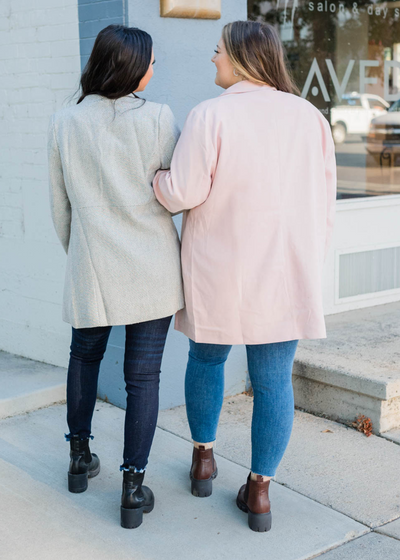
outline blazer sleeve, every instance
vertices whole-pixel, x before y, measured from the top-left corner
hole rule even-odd
[[[216,167],[217,157],[217,148],[212,136],[212,131],[206,122],[206,116],[203,111],[199,111],[195,108],[189,113],[173,156],[170,171],[158,171],[153,182],[154,192],[159,202],[171,212],[178,212],[196,207],[203,203],[209,195]]]
[[[66,253],[68,253],[71,225],[71,207],[64,181],[61,158],[55,134],[54,123],[54,115],[51,119],[48,132],[48,156],[50,203],[51,213],[56,232]]]
[[[171,164],[172,156],[180,135],[180,131],[175,118],[169,106],[167,105],[162,105],[159,117],[159,144],[160,162],[161,164],[160,169],[169,169]]]
[[[327,196],[327,216],[326,235],[324,257],[325,260],[331,243],[336,212],[337,177],[335,153],[335,147],[330,127],[327,121],[324,119],[326,123],[325,130],[324,147],[325,169]]]

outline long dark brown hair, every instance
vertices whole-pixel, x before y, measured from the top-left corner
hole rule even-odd
[[[151,62],[153,41],[148,33],[140,29],[113,24],[106,27],[98,33],[91,53],[80,79],[81,94],[77,102],[79,104],[88,94],[98,94],[114,100],[132,93],[137,89],[141,80],[145,75]]]
[[[222,36],[229,59],[240,76],[255,83],[270,85],[283,92],[300,94],[287,67],[281,40],[273,27],[267,23],[255,21],[235,21],[224,26]]]

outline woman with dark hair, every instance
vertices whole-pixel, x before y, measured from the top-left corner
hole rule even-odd
[[[169,107],[140,99],[135,93],[144,90],[153,74],[154,57],[151,37],[144,31],[119,25],[110,25],[99,33],[81,79],[81,94],[77,104],[55,113],[51,118],[48,141],[51,210],[56,232],[67,254],[63,309],[63,320],[72,325],[72,338],[67,381],[67,420],[69,431],[66,438],[70,443],[69,491],[85,492],[89,479],[100,472],[99,458],[90,452],[91,424],[96,398],[99,369],[113,325],[125,325],[126,335],[124,369],[127,397],[123,462],[123,488],[121,508],[121,525],[132,529],[142,523],[142,514],[153,510],[154,497],[150,489],[142,485],[157,421],[160,366],[166,338],[172,315],[184,306],[180,262],[180,241],[170,213],[155,198],[151,183],[157,170],[168,168],[180,132]]]
[[[176,314],[175,328],[191,338],[185,385],[187,413],[194,445],[191,472],[192,493],[196,496],[210,496],[217,469],[212,449],[224,394],[224,365],[233,344],[246,344],[249,374],[254,393],[251,471],[237,498],[237,506],[247,513],[250,529],[267,532],[271,526],[269,485],[283,456],[291,434],[294,412],[292,370],[298,339],[326,338],[321,289],[322,267],[331,236],[335,210],[336,176],[334,149],[329,123],[312,104],[292,93],[297,91],[286,68],[282,45],[274,27],[260,22],[238,21],[225,26],[212,60],[217,67],[216,84],[227,90],[216,98],[203,102],[190,112],[174,153],[170,171],[158,171],[153,183],[157,198],[171,212],[185,211],[182,235],[182,266],[186,307]]]

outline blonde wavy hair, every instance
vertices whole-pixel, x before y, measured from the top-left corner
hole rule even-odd
[[[224,26],[222,36],[228,56],[234,68],[243,78],[259,84],[266,84],[274,87],[280,91],[299,94],[299,90],[295,84],[286,64],[285,56],[280,38],[272,26],[264,22],[248,21],[235,21]]]

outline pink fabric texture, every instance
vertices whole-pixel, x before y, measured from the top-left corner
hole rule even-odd
[[[175,328],[197,342],[224,344],[260,344],[300,339],[326,338],[322,298],[322,276],[323,264],[329,245],[335,216],[336,182],[335,152],[329,123],[311,103],[294,95],[281,92],[269,86],[258,85],[246,80],[230,87],[219,97],[202,102],[189,113],[173,156],[170,170],[158,171],[153,182],[154,191],[160,203],[173,213],[184,210],[181,255],[186,307],[176,313]]]

